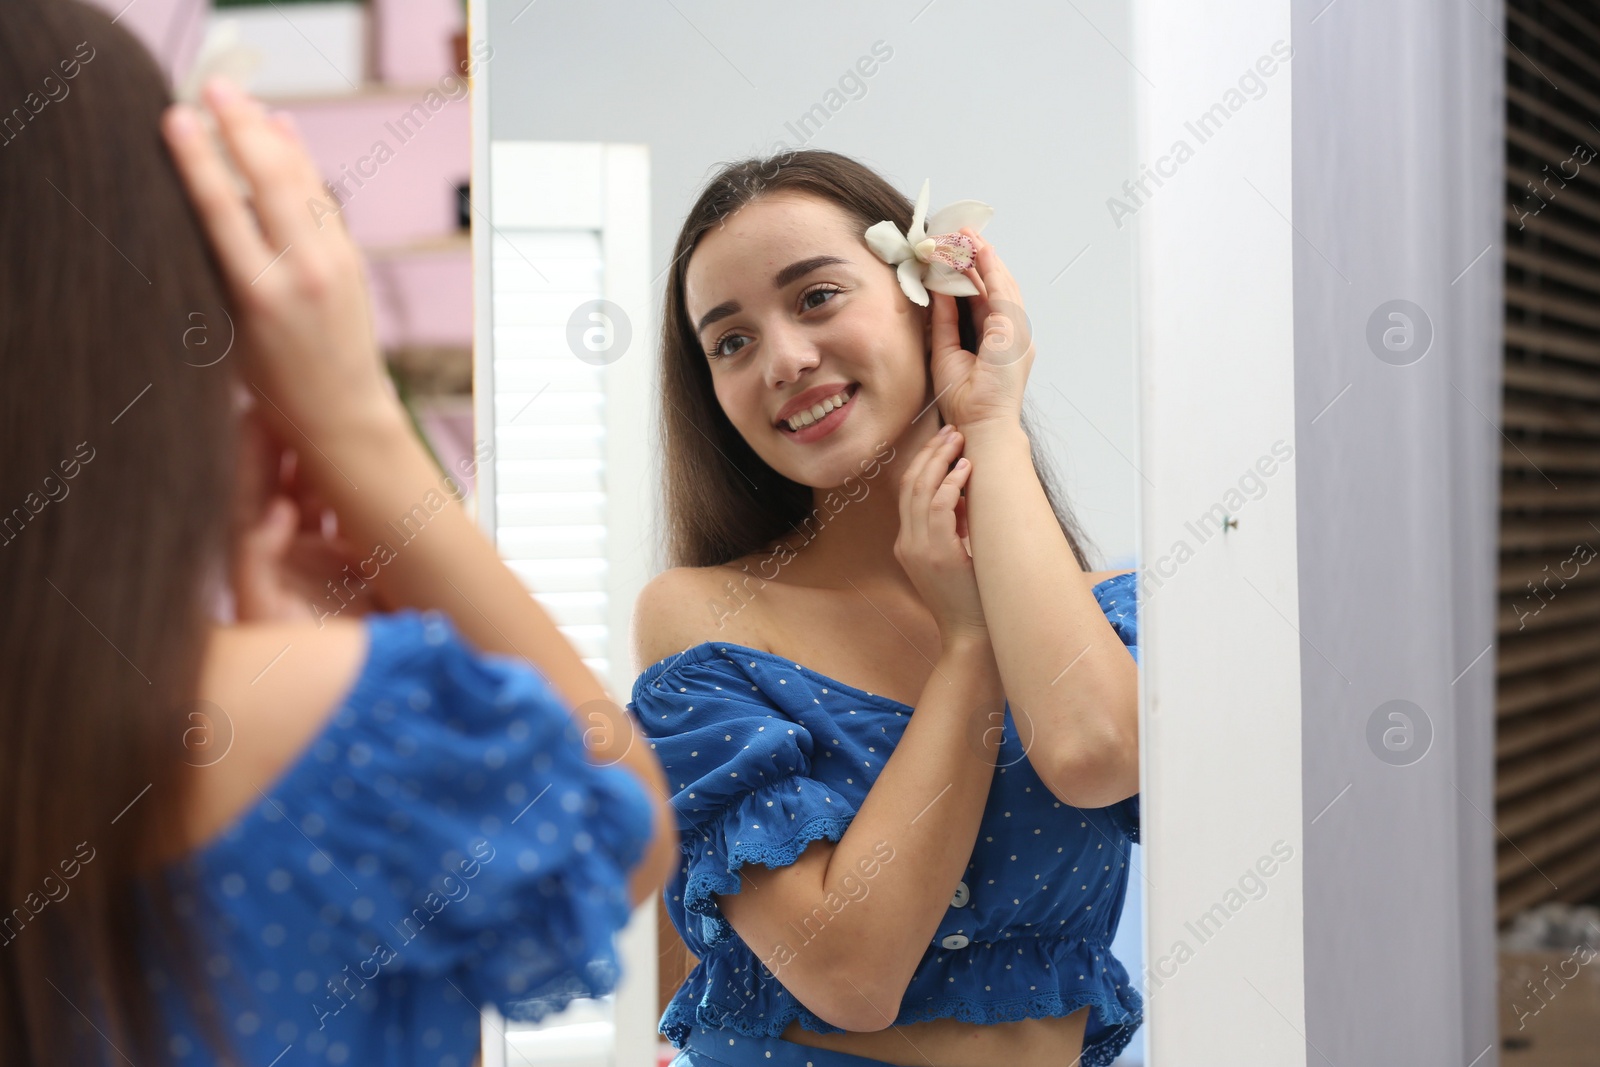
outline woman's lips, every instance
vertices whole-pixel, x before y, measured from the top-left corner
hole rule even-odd
[[[830,411],[820,419],[795,431],[791,431],[785,426],[779,426],[779,432],[785,437],[799,443],[810,443],[829,435],[840,426],[854,408],[854,400],[859,391],[859,384],[854,384],[846,390],[847,398],[844,404]]]

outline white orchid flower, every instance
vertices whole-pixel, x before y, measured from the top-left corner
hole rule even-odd
[[[976,200],[957,200],[926,218],[931,181],[925,180],[919,193],[909,231],[903,234],[891,220],[879,221],[864,232],[866,243],[884,261],[895,266],[902,289],[914,303],[926,307],[929,303],[929,291],[955,296],[977,296],[978,289],[964,273],[975,262],[976,244],[958,231],[965,226],[978,233],[993,215],[993,207]]]

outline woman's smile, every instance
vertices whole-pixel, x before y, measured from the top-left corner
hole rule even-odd
[[[800,407],[785,419],[780,419],[776,425],[782,435],[800,444],[811,443],[829,435],[840,426],[854,409],[853,400],[860,386],[853,383],[826,395],[807,406]]]

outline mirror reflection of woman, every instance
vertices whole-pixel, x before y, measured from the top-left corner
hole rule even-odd
[[[1049,482],[1021,409],[1034,354],[1018,287],[993,247],[968,228],[971,332],[955,297],[935,292],[923,307],[862,235],[884,219],[909,232],[913,205],[870,169],[833,152],[806,151],[724,167],[692,207],[673,251],[664,311],[661,421],[669,568],[649,583],[636,606],[634,711],[667,773],[682,836],[683,863],[666,892],[667,912],[698,962],[667,1008],[660,1029],[681,1052],[673,1064],[898,1064],[914,1066],[1109,1064],[1142,1020],[1142,1000],[1109,948],[1123,907],[1129,842],[1137,840],[1139,771],[1134,574],[1091,571],[1079,534]]]

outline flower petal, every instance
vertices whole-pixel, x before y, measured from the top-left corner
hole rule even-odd
[[[927,265],[922,277],[923,286],[930,291],[953,296],[973,296],[978,294],[978,290],[969,277],[941,262],[936,261]]]
[[[913,302],[924,307],[929,305],[929,297],[922,281],[922,275],[925,264],[913,258],[901,262],[897,268],[897,275],[902,289]]]
[[[929,240],[933,246],[926,256],[918,252],[918,258],[930,263],[937,262],[950,267],[959,272],[967,269],[974,265],[976,254],[976,245],[973,239],[962,233],[943,233]]]
[[[870,249],[883,260],[891,265],[899,263],[910,258],[913,254],[911,247],[905,237],[893,222],[885,220],[874,224],[865,231],[864,238]]]
[[[993,216],[995,210],[991,206],[979,201],[968,199],[956,201],[939,209],[926,221],[927,233],[936,234],[957,232],[964,227],[971,227],[975,233],[981,232],[982,228]]]
[[[927,231],[924,224],[929,203],[931,179],[925,179],[917,198],[913,217],[910,228],[906,235],[908,243],[914,246],[927,236]]]

